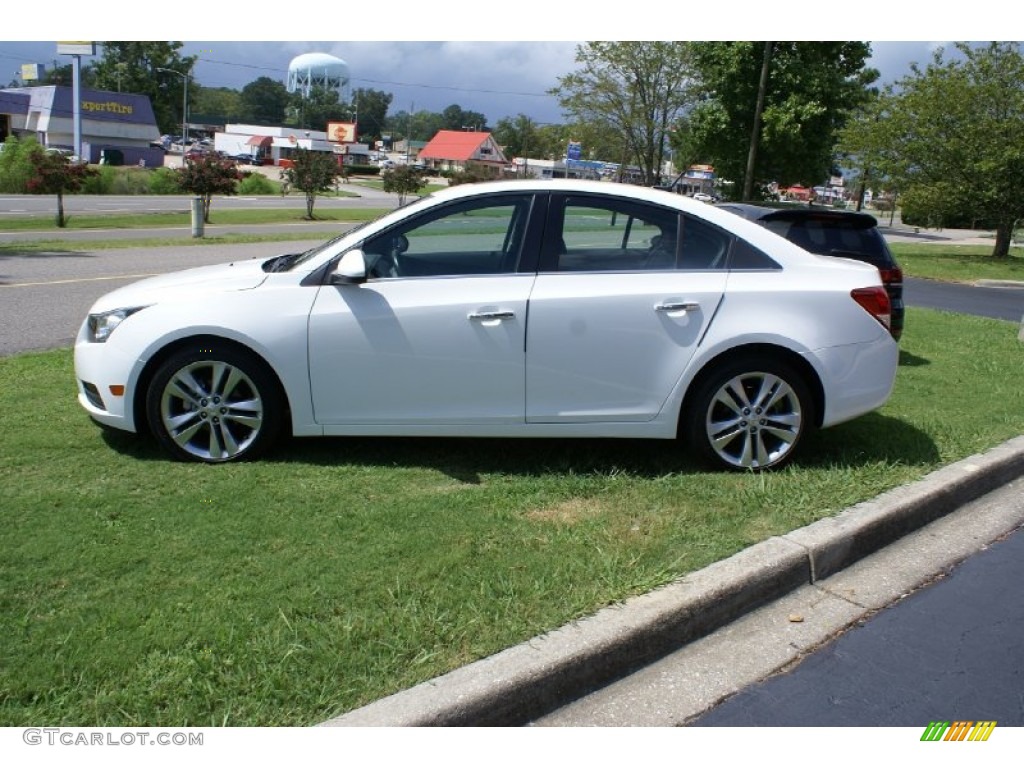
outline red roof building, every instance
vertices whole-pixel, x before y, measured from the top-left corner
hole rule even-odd
[[[506,165],[507,161],[499,146],[488,132],[473,132],[441,130],[422,148],[417,159],[435,169],[456,171],[463,170],[472,165],[494,168],[496,175]]]

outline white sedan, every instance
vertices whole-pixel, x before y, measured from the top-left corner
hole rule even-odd
[[[881,406],[891,393],[899,351],[889,331],[889,301],[876,269],[859,262],[811,254],[752,222],[676,194],[613,183],[555,180],[459,185],[420,200],[306,252],[184,271],[141,281],[103,296],[92,308],[76,339],[75,366],[80,403],[97,423],[132,432],[149,431],[176,458],[220,463],[261,454],[285,429],[298,436],[349,435],[678,438],[714,467],[760,471],[787,463],[809,429],[841,423]]]

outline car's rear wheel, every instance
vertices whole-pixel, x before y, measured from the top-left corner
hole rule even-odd
[[[813,402],[803,377],[790,365],[759,356],[748,360],[736,360],[716,368],[698,384],[684,423],[685,437],[693,442],[702,459],[716,468],[759,471],[780,467],[791,460],[804,434],[814,422]]]
[[[162,446],[179,459],[218,463],[254,456],[266,449],[279,433],[283,418],[283,402],[277,382],[264,363],[251,353],[221,342],[205,342],[173,354],[159,367],[148,388],[146,405],[148,421],[152,431]]]

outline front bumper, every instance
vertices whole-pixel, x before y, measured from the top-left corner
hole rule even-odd
[[[104,425],[130,432],[136,432],[133,403],[134,379],[142,365],[136,358],[125,354],[109,341],[105,343],[89,342],[87,324],[82,325],[74,349],[74,366],[79,403],[93,419]],[[113,388],[123,387],[121,395],[115,394]]]

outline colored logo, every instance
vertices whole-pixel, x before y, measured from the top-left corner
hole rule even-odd
[[[932,721],[926,728],[920,740],[925,741],[987,741],[997,724],[997,721],[956,721],[952,722],[946,721]]]

